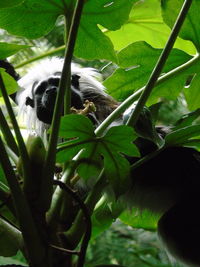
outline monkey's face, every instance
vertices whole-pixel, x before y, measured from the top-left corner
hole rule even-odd
[[[35,111],[39,120],[47,124],[51,124],[56,98],[60,80],[60,76],[52,76],[47,79],[33,85],[32,92],[32,98],[28,97],[26,98],[26,102],[25,104],[30,106],[35,109]],[[71,106],[75,107],[77,109],[82,109],[83,107],[83,99],[82,94],[79,89],[79,78],[81,78],[77,75],[72,75],[71,86]]]

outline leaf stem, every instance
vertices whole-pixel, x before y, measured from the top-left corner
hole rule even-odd
[[[55,166],[56,148],[57,144],[58,134],[60,123],[60,118],[62,113],[63,107],[63,101],[65,93],[70,96],[70,87],[71,75],[70,77],[71,62],[77,34],[81,16],[85,0],[78,0],[76,4],[75,10],[73,15],[72,22],[70,28],[68,41],[66,49],[63,68],[57,96],[56,101],[53,117],[52,125],[49,142],[49,146],[47,152],[45,163],[41,188],[41,193],[39,197],[39,202],[43,206],[44,210],[48,210],[50,206],[52,196],[53,186],[54,164]]]
[[[22,160],[23,172],[24,177],[28,177],[30,173],[28,172],[30,171],[29,164],[29,158],[25,144],[19,128],[19,126],[16,119],[6,90],[2,77],[1,73],[0,75],[0,86],[3,98],[4,98],[5,104],[12,123],[13,127],[16,137],[18,144],[20,155]]]
[[[60,186],[60,188],[64,190],[77,202],[81,209],[84,217],[85,219],[85,232],[83,240],[81,245],[77,267],[83,267],[84,265],[85,257],[88,244],[91,237],[91,233],[92,225],[90,215],[90,213],[87,207],[77,194],[72,189],[62,182],[60,181],[54,180],[54,183]]]
[[[85,231],[85,225],[84,216],[82,211],[79,211],[79,212],[71,228],[65,234],[67,239],[72,246],[72,248],[75,248],[79,243]],[[104,170],[102,170],[99,176],[99,178],[97,182],[94,186],[92,190],[88,196],[85,202],[85,204],[87,207],[90,214],[92,214],[97,202],[98,202],[102,195],[102,192],[105,187],[107,184],[104,173]]]
[[[0,128],[6,141],[6,142],[8,145],[16,155],[19,155],[18,147],[13,136],[11,131],[8,125],[7,120],[6,120],[1,108],[0,109]]]
[[[137,122],[139,115],[143,108],[155,85],[158,78],[159,77],[173,46],[178,36],[180,30],[182,26],[192,2],[192,0],[185,0],[183,5],[180,11],[176,21],[174,25],[168,40],[161,54],[153,71],[152,72],[143,92],[142,93],[134,110],[129,119],[127,123],[127,125],[131,125],[133,126]]]
[[[41,243],[41,241],[37,231],[27,202],[18,182],[11,164],[10,162],[3,143],[0,136],[0,148],[1,154],[0,161],[5,174],[12,194],[13,200],[15,204],[17,215],[24,240],[27,247],[28,255],[31,262],[36,264],[36,266],[41,267],[48,266],[44,264],[45,256],[45,251],[44,247]]]

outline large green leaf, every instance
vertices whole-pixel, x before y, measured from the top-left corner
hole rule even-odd
[[[4,83],[5,86],[8,94],[11,94],[15,92],[19,89],[19,86],[15,80],[10,75],[5,72],[5,69],[1,68],[0,67],[0,72],[2,76]],[[0,96],[2,96],[1,89],[0,87]]]
[[[88,0],[85,4],[80,25],[78,36],[75,49],[75,54],[80,57],[84,57],[88,59],[106,59],[116,61],[116,58],[113,46],[109,38],[102,33],[98,25],[102,25],[112,30],[119,29],[124,22],[128,19],[128,16],[133,4],[136,0],[116,0],[110,3],[106,0],[99,1],[97,0],[94,1]],[[50,1],[46,0],[41,1],[39,0],[27,0],[21,4],[15,7],[6,8],[0,10],[0,27],[6,29],[9,33],[26,37],[32,39],[40,37],[48,33],[53,28],[57,18],[60,15],[66,15],[66,18],[70,20],[72,14],[72,10],[71,6],[74,5],[74,1],[64,0],[66,1],[58,0],[54,0]]]
[[[200,48],[200,18],[199,14],[200,0],[193,0],[192,4],[190,8],[180,32],[178,35],[184,39],[192,41],[196,47],[199,52]],[[184,0],[162,0],[163,20],[171,27],[173,27],[173,25],[182,6],[184,2]]]
[[[127,178],[129,174],[129,162],[121,153],[131,156],[139,156],[139,153],[135,145],[132,143],[136,137],[132,128],[125,126],[120,126],[112,127],[102,138],[96,137],[95,138],[93,125],[89,119],[80,115],[69,115],[62,118],[60,130],[60,137],[68,138],[70,140],[60,145],[58,149],[57,160],[60,162],[64,162],[70,160],[81,150],[83,150],[79,158],[80,162],[87,162],[87,165],[84,164],[79,166],[78,171],[80,175],[85,178],[89,178],[97,174],[93,167],[99,167],[103,164],[102,157],[103,156],[105,172],[116,194],[117,195],[123,192],[127,185]]]
[[[125,24],[117,31],[111,31],[107,29],[103,29],[106,35],[110,38],[113,43],[116,50],[119,50],[134,42],[139,41],[145,41],[151,45],[156,48],[163,48],[170,34],[171,30],[163,21],[161,13],[160,0],[146,0],[140,1],[135,3],[130,14],[129,20],[127,20]],[[181,38],[177,38],[176,42],[174,47],[181,49],[191,54],[195,54],[195,49],[192,43],[189,41],[182,40]]]
[[[22,49],[29,47],[30,46],[25,45],[9,44],[10,43],[0,42],[0,58],[1,60],[6,58],[16,53]]]
[[[118,53],[119,65],[121,68],[117,69],[104,83],[108,91],[111,95],[119,100],[123,100],[132,93],[145,85],[162,51],[161,49],[156,49],[144,42],[137,42],[130,45],[122,50]],[[164,73],[169,71],[175,68],[191,59],[192,57],[182,51],[177,49],[173,49],[168,59],[163,71]],[[180,89],[175,88],[173,92],[169,91],[163,92],[170,98],[176,97]],[[160,97],[164,95],[159,94]]]

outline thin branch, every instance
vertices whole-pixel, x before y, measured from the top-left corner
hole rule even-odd
[[[81,209],[85,218],[85,234],[81,245],[77,267],[83,267],[84,265],[85,257],[88,244],[91,237],[91,233],[92,225],[90,215],[90,213],[87,207],[84,203],[76,193],[75,191],[74,191],[69,187],[65,184],[60,181],[56,180],[54,180],[54,184],[56,184],[58,185],[64,190],[77,202]]]
[[[44,168],[43,177],[41,188],[41,193],[39,197],[39,203],[42,203],[44,210],[48,210],[50,206],[52,196],[53,186],[54,164],[55,166],[56,148],[57,144],[58,134],[60,123],[60,118],[62,113],[63,105],[63,101],[66,89],[69,96],[70,89],[71,75],[70,77],[71,62],[77,34],[81,16],[85,0],[78,0],[73,16],[72,22],[69,35],[67,47],[65,55],[64,63],[60,82],[54,111],[51,131],[50,136],[48,149]]]
[[[192,2],[192,0],[185,0],[185,1],[180,11],[169,38],[164,48],[150,77],[143,92],[142,93],[136,106],[134,110],[127,123],[127,125],[129,125],[134,126],[137,121],[140,114],[155,85],[157,80],[160,75],[163,68],[171,51],[176,40],[180,30],[182,26]]]
[[[75,248],[79,243],[84,233],[85,229],[85,223],[82,210],[81,212],[80,210],[72,226],[65,234],[66,237],[69,241],[73,248]],[[102,196],[102,192],[107,185],[108,183],[105,178],[104,171],[105,170],[102,170],[99,176],[99,178],[97,182],[94,186],[92,190],[88,196],[85,202],[85,206],[86,205],[88,209],[91,215],[97,203],[101,197]]]
[[[5,118],[4,114],[3,113],[1,107],[0,109],[0,128],[6,141],[6,142],[8,145],[16,155],[19,155],[18,147],[13,136],[6,119]]]
[[[34,223],[28,204],[18,182],[15,174],[9,159],[4,145],[0,136],[0,148],[1,154],[0,161],[9,185],[12,195],[16,210],[18,221],[19,219],[20,228],[22,232],[27,249],[29,257],[32,263],[35,263],[37,267],[42,267],[46,266],[43,261],[46,253],[44,248],[42,244]]]
[[[27,177],[25,178],[29,177],[29,170],[30,172],[29,163],[29,158],[25,144],[19,128],[19,126],[16,119],[6,90],[2,77],[1,72],[0,75],[0,86],[3,98],[9,115],[11,120],[16,137],[18,144],[20,154],[22,161],[23,170],[24,178]]]

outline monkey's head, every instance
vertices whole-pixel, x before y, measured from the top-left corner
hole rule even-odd
[[[19,106],[21,114],[25,117],[28,128],[33,130],[42,135],[45,129],[48,129],[51,123],[59,84],[63,63],[63,60],[58,58],[53,58],[44,60],[38,65],[32,68],[24,77],[19,80],[19,84],[22,89],[17,93],[16,100]],[[95,124],[104,120],[117,106],[117,102],[105,93],[104,88],[101,83],[97,80],[98,74],[96,71],[90,68],[82,68],[72,63],[71,70],[71,106],[78,110],[84,108],[84,104],[86,100],[94,103],[97,110],[87,115],[92,119]]]
[[[32,93],[32,98],[29,96],[26,97],[25,105],[35,109],[36,114],[38,119],[42,122],[47,124],[51,124],[52,120],[55,103],[58,89],[59,86],[60,76],[55,75],[50,77],[46,80],[40,81],[42,82],[37,82],[33,84]],[[71,84],[71,104],[74,108],[79,109],[83,109],[83,97],[81,91],[80,93],[79,84],[79,80],[80,76],[79,76],[75,74],[72,75]]]

